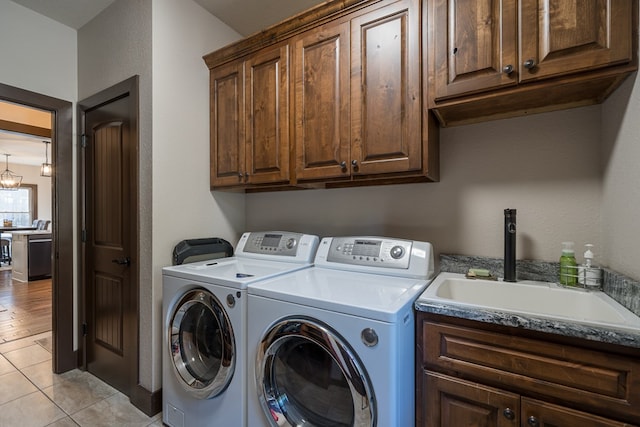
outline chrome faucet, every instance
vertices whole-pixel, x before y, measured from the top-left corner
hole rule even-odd
[[[504,212],[505,219],[504,238],[504,282],[517,282],[516,275],[516,209],[505,209]]]

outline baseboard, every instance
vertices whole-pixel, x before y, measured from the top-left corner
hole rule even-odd
[[[130,397],[130,402],[137,408],[150,417],[154,416],[162,410],[162,391],[161,389],[154,392],[150,392],[139,384],[133,388]]]

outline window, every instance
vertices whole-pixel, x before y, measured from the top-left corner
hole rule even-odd
[[[10,220],[13,226],[31,226],[33,222],[37,217],[37,186],[30,184],[22,184],[18,190],[0,190],[0,226],[4,224],[4,220]]]

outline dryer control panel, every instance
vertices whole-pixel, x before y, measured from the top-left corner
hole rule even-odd
[[[390,268],[400,268],[404,269],[408,268],[412,245],[411,241],[392,239],[355,238],[353,237],[336,237],[332,240],[326,261],[350,264],[367,265]]]
[[[318,247],[314,263],[316,267],[353,271],[411,278],[430,279],[434,273],[433,249],[431,244],[427,242],[416,241],[384,237],[364,236],[352,236],[348,237],[329,237],[323,238]]]
[[[301,233],[272,231],[267,232],[248,232],[243,234],[238,243],[236,250],[236,256],[267,259],[277,259],[281,257],[281,261],[292,262],[298,261],[312,263],[319,241],[318,237]]]

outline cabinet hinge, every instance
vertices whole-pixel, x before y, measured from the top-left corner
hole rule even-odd
[[[81,148],[86,148],[87,144],[87,139],[86,134],[82,134],[81,137]]]
[[[83,336],[87,336],[88,332],[88,325],[85,323],[83,323],[82,326],[82,334]]]
[[[84,243],[86,243],[87,239],[87,233],[86,229],[83,229],[81,232],[81,241]]]

